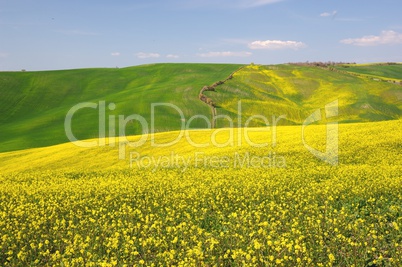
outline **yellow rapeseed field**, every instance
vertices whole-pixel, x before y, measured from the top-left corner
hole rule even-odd
[[[257,143],[270,142],[268,147],[260,148],[248,145],[238,134],[238,130],[234,131],[234,142],[220,148],[211,145],[196,149],[184,139],[175,145],[165,148],[153,148],[149,140],[139,148],[127,148],[124,160],[119,160],[118,146],[86,149],[67,144],[51,147],[0,154],[0,266],[7,266],[402,266],[402,145],[401,120],[376,123],[339,125],[339,165],[332,166],[316,158],[302,145],[300,127],[278,127],[275,145],[271,132],[249,132],[250,139]],[[306,135],[306,142],[322,151],[325,141],[325,126],[311,126]],[[210,130],[189,132],[193,140],[207,144],[211,136]],[[230,130],[222,130],[214,138],[222,145],[228,140]],[[160,141],[169,138],[176,133],[163,133],[154,138]],[[170,164],[156,164],[158,159],[169,160]]]

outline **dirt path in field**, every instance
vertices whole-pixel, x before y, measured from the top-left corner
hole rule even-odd
[[[234,74],[244,68],[246,66],[242,66],[244,67],[241,67],[237,70],[231,73],[225,80],[221,80],[216,82],[209,86],[205,86],[200,90],[199,97],[200,100],[210,106],[211,110],[211,127],[213,130],[216,126],[215,117],[216,119],[217,113],[216,104],[211,98],[207,97],[204,93],[206,91],[215,91],[218,86],[222,85],[226,82],[231,79],[233,79]]]

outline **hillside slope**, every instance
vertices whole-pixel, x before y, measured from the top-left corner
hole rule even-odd
[[[314,111],[319,108],[323,109],[327,103],[338,100],[339,106],[339,115],[336,119],[340,122],[360,122],[377,121],[398,119],[402,114],[402,86],[386,82],[376,81],[370,78],[356,76],[327,69],[309,66],[285,65],[274,65],[270,66],[250,65],[235,73],[234,78],[228,81],[214,92],[205,92],[218,106],[217,114],[230,117],[237,125],[239,109],[242,114],[241,119],[243,125],[251,116],[262,115],[266,117],[271,124],[274,120],[272,116],[276,118],[282,115],[287,119],[281,119],[281,124],[300,124]],[[251,119],[249,126],[264,126],[264,121],[260,118]],[[228,118],[221,118],[216,125],[226,127],[230,126]],[[376,66],[381,70],[382,66]],[[238,107],[241,100],[241,108]]]
[[[73,143],[68,143],[47,147],[0,153],[0,173],[6,175],[23,172],[42,171],[72,172],[77,173],[110,170],[133,170],[144,169],[148,170],[171,169],[186,170],[187,168],[202,167],[215,169],[212,165],[217,164],[216,169],[223,169],[227,167],[219,165],[219,159],[226,159],[229,163],[228,167],[232,167],[236,160],[236,152],[242,157],[246,154],[257,157],[271,156],[272,166],[261,168],[271,170],[284,168],[288,171],[294,169],[306,169],[318,170],[322,167],[331,169],[330,165],[311,154],[303,143],[303,138],[308,146],[321,151],[325,151],[327,133],[326,125],[309,125],[302,136],[302,126],[281,126],[274,128],[225,129],[205,130],[191,130],[181,136],[179,131],[158,133],[154,135],[131,136],[127,139],[133,144],[145,137],[145,143],[133,147],[127,146],[122,150],[118,139],[106,142],[106,146],[89,148],[76,147]],[[402,163],[401,151],[402,137],[400,130],[402,124],[401,120],[380,122],[339,124],[339,165],[343,168],[364,168],[368,166],[375,166],[382,165],[399,174]],[[166,147],[156,147],[152,142],[158,145],[168,144],[177,138],[177,142]],[[164,166],[161,161],[170,161],[170,166]],[[119,160],[121,153],[125,156]],[[263,144],[265,147],[256,147]],[[361,153],[362,149],[367,153]],[[245,166],[252,168],[256,166]],[[283,165],[283,158],[286,166]]]
[[[131,170],[128,161],[118,161],[118,150],[109,147],[85,149],[75,147],[70,143],[46,148],[0,153],[0,230],[2,234],[0,241],[0,266],[38,266],[81,265],[108,266],[118,265],[193,266],[213,265],[230,266],[353,266],[372,266],[378,263],[385,266],[400,266],[402,262],[401,235],[402,220],[401,131],[401,121],[380,122],[340,125],[339,166],[332,166],[317,159],[303,147],[300,136],[300,126],[278,126],[277,147],[255,148],[245,144],[218,148],[214,146],[197,150],[185,140],[167,148],[152,148],[149,142],[132,150],[143,158],[136,157]],[[324,125],[312,125],[306,136],[309,145],[322,149],[326,130]],[[202,143],[209,143],[213,130],[189,132],[193,140]],[[254,142],[270,142],[270,134],[258,128],[260,132],[249,133]],[[158,167],[146,158],[153,158],[156,164],[161,157],[171,159],[170,164]],[[159,133],[156,139],[160,142],[178,133]],[[217,138],[222,143],[231,135],[222,131]],[[190,163],[177,162],[172,154],[185,159],[190,159]],[[201,151],[200,160],[191,161]],[[238,136],[238,131],[234,129],[234,136]],[[134,141],[142,137],[129,138]]]
[[[0,140],[1,144],[0,151],[8,151],[34,147],[47,146],[67,142],[68,140],[64,131],[64,122],[67,112],[74,106],[80,103],[89,102],[100,105],[100,101],[105,101],[106,121],[106,130],[110,127],[108,115],[116,115],[115,131],[118,135],[118,114],[127,117],[133,114],[140,114],[149,124],[151,120],[151,103],[169,103],[177,106],[183,113],[184,117],[188,118],[196,114],[209,116],[209,108],[198,100],[197,96],[201,87],[225,77],[240,67],[240,65],[218,64],[154,64],[118,69],[86,69],[34,72],[0,72]],[[72,129],[75,136],[79,139],[93,138],[99,136],[99,105],[96,110],[88,108],[79,110],[74,116],[72,122]],[[163,131],[181,128],[181,116],[174,108],[162,106],[155,109],[155,131]],[[145,130],[137,124],[133,123],[128,125],[126,135],[141,134]],[[194,119],[190,125],[194,128],[207,127],[205,120]],[[110,103],[115,103],[115,109],[110,111]]]
[[[402,64],[384,64],[378,63],[380,64],[350,64],[340,65],[336,67],[337,69],[355,73],[374,76],[375,77],[386,79],[391,79],[402,80]]]
[[[0,152],[53,145],[68,142],[64,125],[66,115],[71,108],[80,103],[93,104],[92,108],[87,107],[79,109],[73,115],[71,121],[72,132],[77,139],[96,138],[104,130],[104,136],[131,135],[148,133],[153,125],[155,133],[180,129],[184,123],[189,123],[189,128],[207,128],[210,124],[218,127],[263,126],[267,123],[261,117],[265,117],[270,124],[287,125],[302,124],[311,113],[318,109],[323,109],[327,103],[338,100],[339,106],[339,113],[335,120],[342,122],[364,122],[399,119],[402,113],[402,86],[392,83],[377,81],[370,77],[352,75],[342,71],[335,71],[311,66],[279,65],[262,66],[252,65],[240,69],[241,65],[217,64],[154,64],[118,69],[89,69],[35,72],[0,72],[0,143]],[[199,99],[200,88],[227,79],[236,69],[233,78],[216,87],[214,91],[206,91],[205,95],[216,104],[217,120],[215,124],[211,123],[211,109]],[[400,65],[374,67],[384,75],[392,75],[398,72]],[[151,105],[156,103],[168,103],[172,106],[157,106],[152,118]],[[125,121],[130,115],[139,115],[134,119],[143,118],[143,125],[137,120]],[[318,123],[326,123],[325,114]],[[100,120],[105,122],[99,131]],[[104,117],[98,113],[104,109]]]

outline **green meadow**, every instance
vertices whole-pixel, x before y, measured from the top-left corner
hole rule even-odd
[[[402,64],[388,64],[385,63],[381,64],[358,64],[344,65],[336,68],[352,72],[380,77],[385,79],[389,78],[402,80]]]
[[[151,118],[151,103],[170,103],[176,105],[183,113],[186,118],[197,114],[210,116],[210,109],[197,98],[200,88],[205,85],[210,84],[229,74],[241,66],[238,65],[204,64],[159,64],[117,69],[86,69],[36,72],[0,72],[0,112],[1,116],[0,121],[1,128],[0,139],[2,144],[0,151],[8,151],[33,147],[41,147],[68,142],[64,129],[64,122],[67,112],[75,105],[85,102],[98,103],[105,100],[106,104],[114,103],[116,107],[112,112],[107,106],[107,115],[126,115],[139,114],[149,122]],[[75,135],[78,139],[94,138],[98,136],[99,109],[82,109],[74,115],[72,128]],[[168,107],[155,108],[155,130],[159,132],[181,128],[180,113]],[[127,130],[126,135],[141,134],[142,129],[133,123]],[[205,120],[193,120],[193,127],[207,127]]]
[[[87,69],[35,72],[0,72],[0,79],[0,262],[2,266],[262,266],[401,266],[402,252],[402,135],[401,131],[402,89],[400,85],[375,79],[374,75],[396,80],[401,65],[379,65],[324,68],[291,65],[169,64],[156,64],[117,69]],[[198,98],[202,88],[224,80],[215,90],[204,92],[216,109],[216,129],[207,129],[213,109]],[[77,138],[88,144],[95,142],[93,147],[80,147],[69,141],[64,130],[66,114],[81,103],[71,118],[71,130]],[[329,118],[325,105],[334,101],[339,104],[336,116]],[[303,124],[313,111],[317,122],[304,128]],[[138,122],[139,116],[143,118],[147,127]],[[152,114],[152,104],[166,103],[156,107]],[[189,129],[181,132],[182,124],[186,124]],[[153,120],[155,133],[149,132]],[[105,131],[105,138],[98,138]]]
[[[226,64],[154,64],[118,69],[85,69],[35,72],[0,72],[0,124],[1,128],[0,139],[2,144],[0,151],[8,151],[53,145],[68,142],[64,129],[64,122],[67,112],[78,103],[96,103],[98,108],[82,108],[75,113],[72,122],[72,130],[76,138],[80,140],[99,137],[99,113],[101,101],[105,101],[105,122],[106,136],[119,135],[119,115],[126,117],[135,114],[142,116],[148,124],[146,128],[136,120],[127,122],[125,135],[145,134],[151,127],[152,120],[155,132],[178,130],[185,124],[192,129],[207,128],[211,118],[211,109],[197,98],[202,87],[227,78],[232,73],[237,70],[232,79],[217,87],[215,92],[204,92],[217,104],[217,120],[216,127],[243,126],[264,126],[267,122],[255,115],[264,115],[272,125],[276,120],[278,125],[288,125],[301,124],[309,114],[319,108],[324,108],[325,104],[335,100],[339,100],[339,115],[337,119],[341,122],[366,122],[398,119],[402,113],[401,86],[389,83],[376,81],[371,78],[356,76],[309,66],[281,65],[263,66],[251,65],[247,66]],[[350,67],[346,70],[374,73],[378,75],[396,78],[402,65],[383,66],[379,65]],[[154,107],[153,120],[151,103],[170,103],[178,108],[160,105]],[[108,120],[111,115],[113,123]],[[324,119],[318,123],[325,123]]]
[[[278,116],[285,115],[286,119],[281,119],[280,124],[301,124],[316,108],[322,108],[331,101],[338,100],[339,106],[338,122],[365,122],[397,119],[401,116],[402,104],[401,86],[384,82],[375,81],[369,78],[355,76],[320,68],[308,66],[281,65],[273,66],[248,66],[234,75],[235,79],[230,80],[216,91],[207,93],[219,105],[218,114],[224,114],[236,121],[238,101],[242,101],[243,122],[253,115],[260,114],[271,119],[272,115]],[[256,118],[249,126],[264,126],[264,121]],[[375,66],[379,70],[393,68],[397,71],[401,65],[394,66]],[[229,126],[223,117],[217,126]]]

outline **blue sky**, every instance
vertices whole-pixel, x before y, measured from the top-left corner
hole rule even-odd
[[[119,0],[113,1],[99,0],[73,1],[49,0],[0,0],[0,70],[41,70],[98,67],[121,67],[159,62],[181,62],[246,63],[270,64],[292,62],[315,61],[380,62],[388,61],[402,62],[402,0],[371,1],[355,0],[189,0]]]

